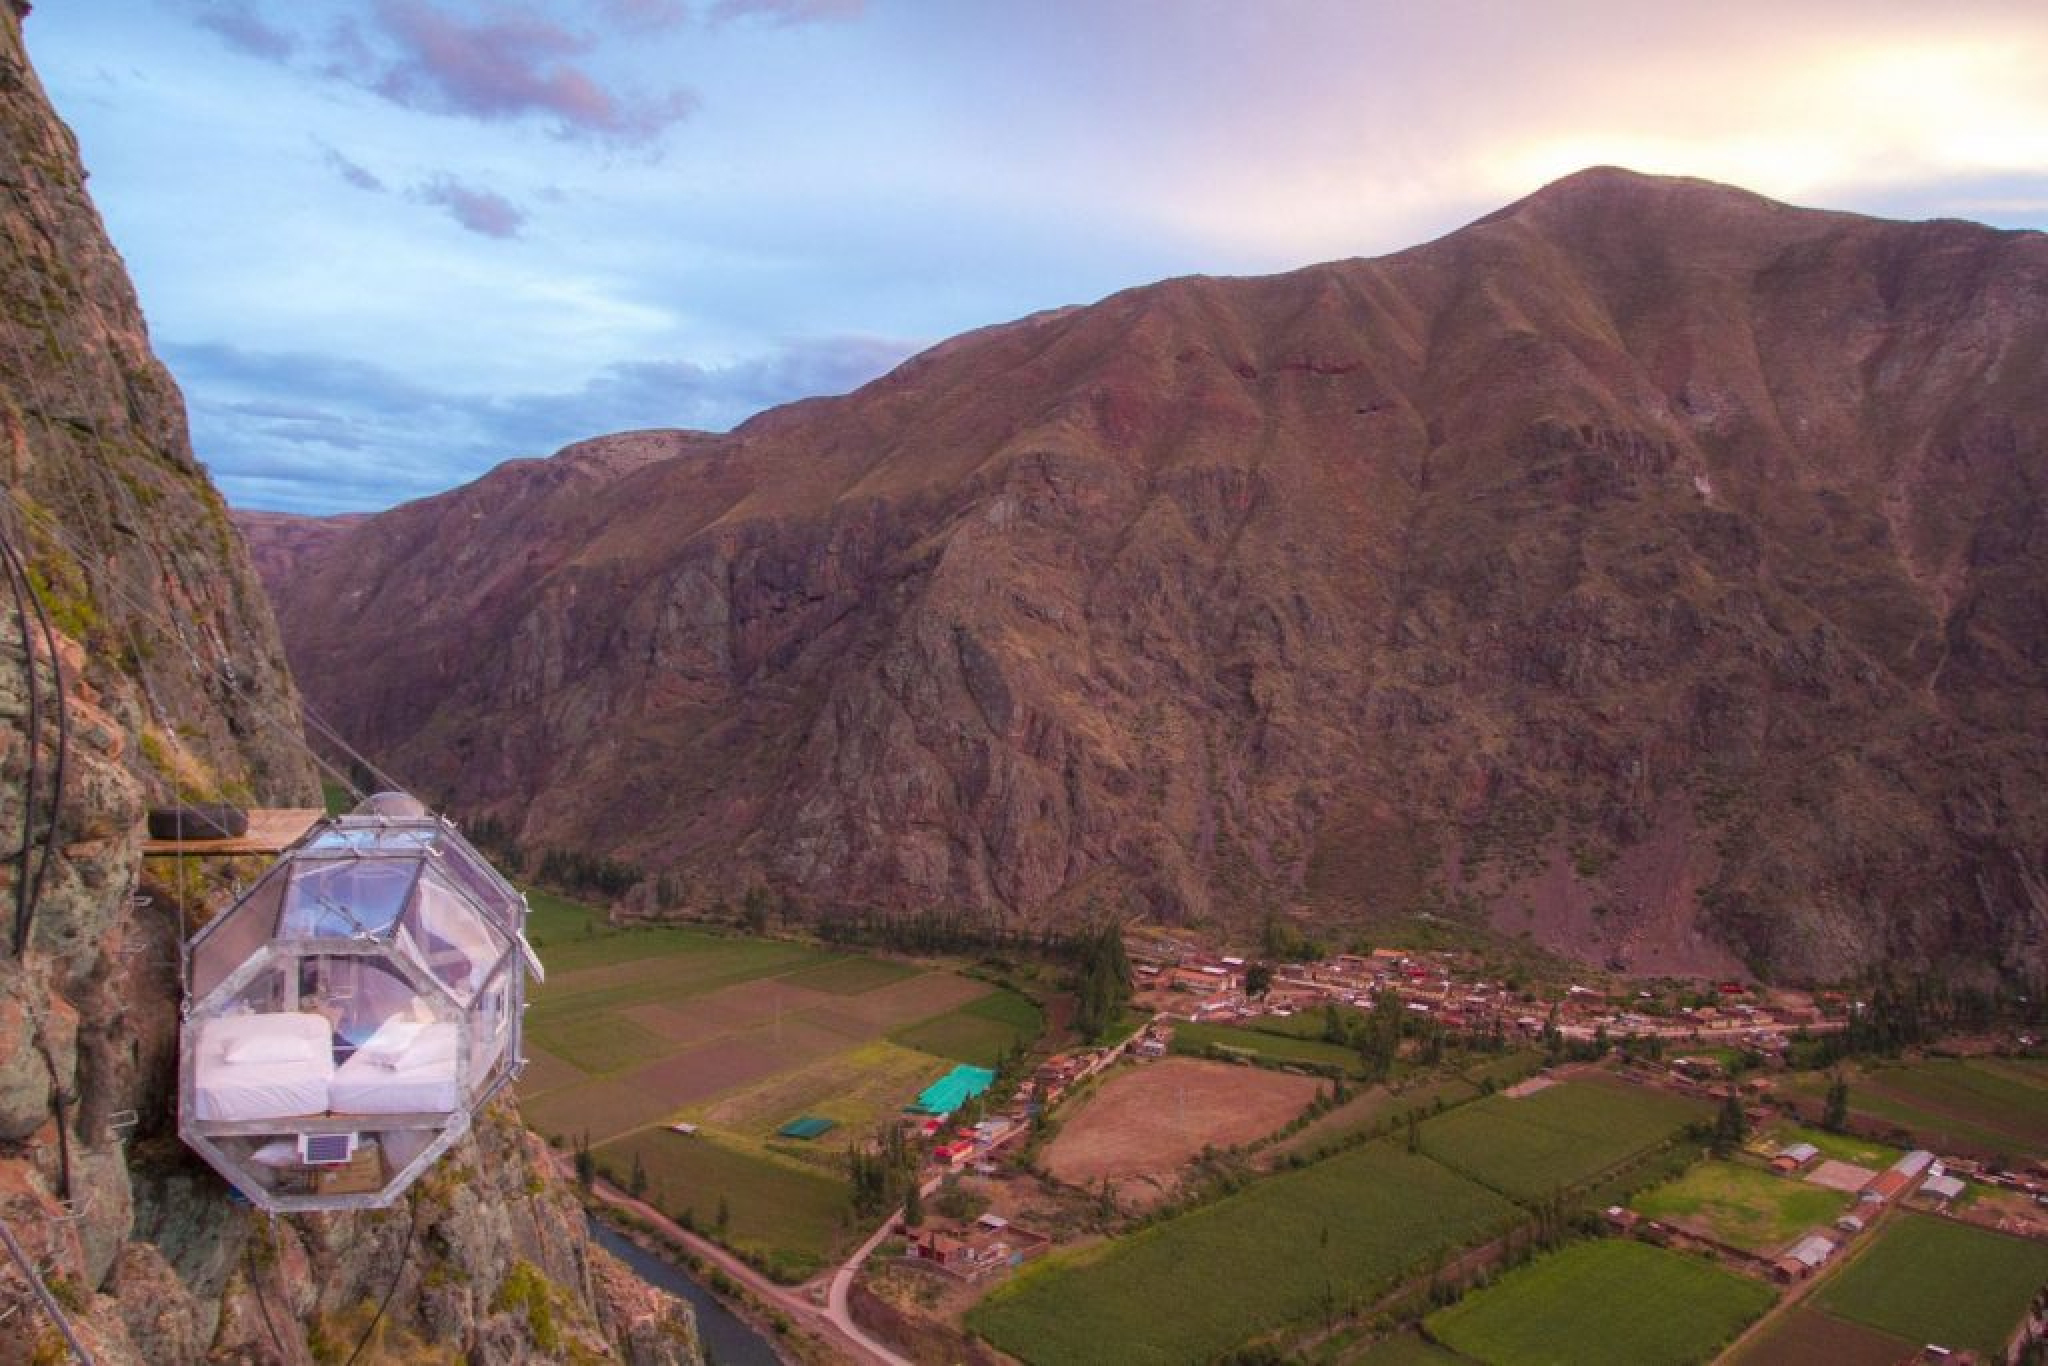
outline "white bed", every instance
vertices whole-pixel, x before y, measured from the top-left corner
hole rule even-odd
[[[407,1018],[388,1021],[334,1073],[327,1103],[336,1114],[448,1113],[460,1108],[462,1101],[458,1070],[457,1024],[450,1022],[418,1023]]]
[[[194,1094],[197,1119],[205,1121],[239,1121],[317,1115],[327,1111],[334,1070],[331,1024],[321,1015],[295,1012],[271,1012],[211,1019],[203,1022],[195,1048]]]

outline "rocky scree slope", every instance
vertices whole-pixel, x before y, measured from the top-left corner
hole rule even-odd
[[[1790,207],[1724,185],[1585,171],[1425,247],[1258,279],[1181,278],[954,339],[853,394],[769,411],[725,436],[639,434],[666,458],[592,468],[588,446],[363,520],[269,580],[298,672],[344,732],[460,809],[508,821],[530,847],[595,848],[676,877],[698,906],[764,883],[805,908],[949,906],[1020,920],[1129,908],[1170,920],[1253,919],[1276,908],[1339,921],[1421,911],[1472,918],[1615,967],[1834,978],[1887,962],[2038,972],[2048,945],[2048,238],[1956,222],[1900,223]]]
[[[273,620],[221,502],[188,448],[179,394],[150,352],[131,287],[87,197],[75,148],[27,64],[16,6],[0,7],[0,447],[8,466],[0,529],[26,560],[57,629],[55,659],[40,641],[27,661],[13,594],[0,590],[0,1168],[0,1214],[95,1359],[103,1363],[301,1362],[347,1355],[389,1293],[380,1359],[563,1360],[600,1353],[653,1364],[697,1359],[688,1312],[635,1282],[586,1239],[580,1208],[547,1171],[509,1109],[497,1108],[404,1206],[380,1215],[259,1221],[174,1136],[180,920],[203,917],[219,889],[198,875],[157,884],[137,856],[145,803],[168,793],[306,803],[318,801]],[[63,1340],[12,1263],[0,1258],[0,1361],[65,1360]],[[36,867],[51,850],[23,952],[13,950],[25,822]],[[61,799],[51,820],[59,691],[70,728]]]

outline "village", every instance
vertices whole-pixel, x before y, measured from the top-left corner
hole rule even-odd
[[[1665,1171],[1639,1151],[1558,1190],[1590,1193],[1620,1172],[1622,1199],[1595,1207],[1595,1222],[1611,1239],[1688,1253],[1775,1289],[1776,1305],[1744,1331],[1741,1339],[1848,1331],[1799,1305],[1860,1249],[1875,1245],[1888,1256],[1912,1237],[1964,1224],[2040,1252],[2048,1238],[2048,1152],[2007,1157],[1915,1146],[1904,1152],[1849,1131],[1819,1132],[1820,1107],[1781,1083],[1793,1043],[1844,1029],[1861,1005],[1846,994],[1764,989],[1733,981],[1620,988],[1564,984],[1543,995],[1485,971],[1459,951],[1382,949],[1271,965],[1160,935],[1125,940],[1135,986],[1126,1027],[1102,1047],[1071,1049],[1041,1061],[1019,1080],[998,1113],[956,1125],[948,1115],[922,1119],[931,1188],[953,1192],[957,1217],[938,1215],[901,1229],[900,1264],[942,1277],[955,1291],[916,1293],[928,1307],[1002,1341],[1012,1297],[987,1291],[1026,1263],[1075,1242],[1045,1192],[1098,1201],[1103,1211],[1143,1217],[1149,1186],[1180,1199],[1169,1178],[1142,1168],[1202,1163],[1226,1139],[1260,1171],[1284,1172],[1302,1150],[1290,1146],[1282,1099],[1259,1121],[1232,1131],[1189,1120],[1190,1096],[1205,1084],[1189,1069],[1223,1066],[1240,1080],[1218,1082],[1222,1106],[1259,1110],[1258,1086],[1331,1080],[1345,1094],[1341,1065],[1192,1039],[1317,1039],[1314,1030],[1283,1031],[1293,1017],[1354,1019],[1390,999],[1400,1002],[1405,1033],[1462,1036],[1471,1053],[1527,1060],[1488,1105],[1514,1104],[1549,1091],[1568,1110],[1602,1095],[1665,1096],[1735,1109],[1742,1142]],[[1420,1147],[1464,1174],[1482,1173],[1499,1157],[1431,1138],[1461,1112],[1445,1113],[1435,1091]],[[1149,1098],[1123,1107],[1121,1125],[1106,1145],[1093,1134],[1122,1091],[1150,1086]],[[1927,1360],[1994,1359],[1932,1340],[1920,1345]],[[1700,1213],[1687,1182],[1734,1188],[1713,1190]],[[1280,1095],[1312,1098],[1311,1117],[1327,1093],[1297,1089]],[[2031,1315],[2015,1330],[2014,1345],[2040,1329]],[[1105,1166],[1075,1156],[1107,1148],[1115,1154]],[[1413,1109],[1404,1114],[1412,1152],[1419,1138]],[[1758,1228],[1728,1212],[1769,1215]],[[1377,1137],[1395,1120],[1358,1132]],[[1170,1089],[1143,1078],[1173,1076]],[[1080,1228],[1081,1246],[1100,1236]]]

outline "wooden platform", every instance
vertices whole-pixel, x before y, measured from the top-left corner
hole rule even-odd
[[[278,854],[302,838],[327,812],[318,808],[281,808],[277,809],[252,809],[247,812],[249,825],[246,834],[235,838],[171,840],[146,838],[141,846],[143,856],[229,856]]]

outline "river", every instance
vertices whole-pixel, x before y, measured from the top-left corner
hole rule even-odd
[[[685,1300],[693,1309],[707,1362],[720,1366],[781,1366],[781,1359],[764,1336],[729,1309],[679,1267],[648,1252],[595,1218],[590,1220],[592,1234],[603,1247],[615,1255],[644,1280]]]

